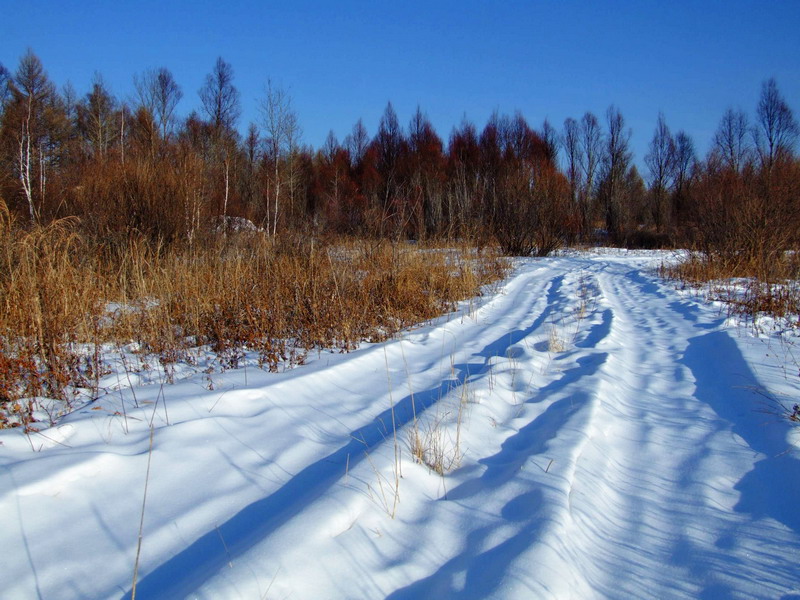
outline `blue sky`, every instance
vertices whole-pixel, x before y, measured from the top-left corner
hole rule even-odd
[[[170,69],[185,93],[178,112],[183,116],[199,106],[197,91],[219,55],[232,64],[242,99],[240,130],[260,118],[257,107],[268,78],[289,91],[304,132],[303,142],[319,148],[331,128],[341,140],[360,116],[372,136],[388,100],[392,102],[404,125],[419,104],[445,140],[465,115],[481,129],[492,111],[520,112],[537,128],[546,117],[560,130],[563,120],[591,110],[601,118],[609,104],[617,104],[631,129],[636,160],[640,165],[660,110],[673,131],[686,130],[704,155],[722,113],[728,106],[754,112],[762,81],[773,76],[793,110],[800,111],[800,1],[629,1],[603,2],[551,1],[371,2],[167,2],[145,1],[25,2],[0,0],[0,61],[12,71],[28,46],[41,58],[49,75],[59,86],[70,80],[80,95],[87,92],[94,73],[100,72],[117,97],[131,97],[133,74],[162,65]]]

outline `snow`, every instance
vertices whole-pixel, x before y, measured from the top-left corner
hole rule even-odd
[[[122,364],[120,351],[102,385],[108,393],[39,432],[0,431],[0,545],[5,551],[0,583],[3,598],[130,598],[142,514],[142,542],[136,598],[586,598],[595,597],[788,598],[800,595],[800,471],[796,430],[780,417],[777,402],[797,396],[797,379],[777,337],[734,326],[719,307],[657,278],[652,269],[671,256],[660,252],[595,251],[519,261],[512,277],[494,293],[388,343],[367,345],[350,354],[311,354],[306,365],[278,374],[257,369],[254,357],[244,357],[241,368],[220,372],[199,349],[193,365],[177,365],[170,384],[158,365],[144,369],[130,353]],[[416,461],[412,453],[415,428],[427,451],[426,461],[442,458],[444,474]]]

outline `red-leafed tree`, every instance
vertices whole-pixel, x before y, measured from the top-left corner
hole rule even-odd
[[[448,145],[446,174],[447,178],[446,207],[446,215],[447,231],[450,236],[458,236],[467,232],[478,214],[478,209],[483,204],[484,188],[481,173],[481,151],[475,126],[465,119],[458,128],[453,130]]]
[[[418,238],[440,234],[444,227],[444,209],[443,205],[445,174],[445,162],[442,142],[428,119],[418,107],[409,125],[409,133],[407,151],[405,155],[405,167],[408,190],[408,200],[412,217],[409,226],[409,234],[413,237]]]
[[[380,121],[378,131],[364,155],[362,162],[362,188],[369,201],[368,225],[374,233],[381,236],[398,237],[402,235],[411,216],[407,202],[405,183],[402,168],[402,161],[406,148],[406,141],[391,101],[387,106]]]
[[[311,195],[311,215],[315,228],[350,234],[359,234],[363,223],[363,207],[359,201],[360,197],[356,183],[353,178],[350,153],[348,149],[340,145],[331,131],[324,146],[316,155],[315,168],[315,177]]]

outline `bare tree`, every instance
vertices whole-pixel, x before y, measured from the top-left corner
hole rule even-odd
[[[588,215],[580,202],[582,182],[580,128],[578,122],[571,117],[564,120],[562,139],[562,147],[564,151],[564,169],[569,184],[571,205],[578,211],[579,223],[579,237],[584,236],[588,228]]]
[[[581,158],[580,163],[583,174],[583,186],[580,196],[580,204],[584,222],[584,227],[588,230],[591,218],[593,200],[596,194],[597,177],[601,159],[602,149],[602,134],[598,120],[592,112],[586,112],[582,118],[580,126],[581,140]]]
[[[624,183],[629,169],[631,154],[629,150],[630,130],[626,130],[623,117],[619,109],[612,105],[607,111],[608,130],[603,157],[603,172],[599,192],[605,214],[606,226],[609,235],[619,240],[622,235],[624,203]]]
[[[256,207],[256,202],[258,186],[257,170],[261,155],[261,138],[256,124],[251,122],[248,127],[247,133],[243,141],[244,159],[244,167],[242,170],[240,182],[241,196],[245,205],[252,209]]]
[[[712,152],[716,153],[722,160],[726,167],[735,172],[739,172],[747,161],[750,154],[750,145],[748,135],[749,128],[747,116],[743,111],[730,108],[723,115],[713,139]]]
[[[378,131],[372,142],[372,149],[376,155],[376,167],[379,174],[379,183],[372,192],[372,208],[375,212],[372,224],[381,235],[387,234],[386,225],[392,225],[394,235],[399,235],[404,227],[406,218],[411,216],[403,212],[405,208],[401,202],[400,193],[401,186],[400,169],[400,163],[401,155],[404,149],[405,138],[396,113],[390,101],[386,107],[379,123]]]
[[[78,106],[78,127],[86,142],[89,153],[96,158],[105,158],[111,145],[118,136],[116,114],[116,101],[108,89],[101,75],[95,74],[91,91]]]
[[[666,123],[663,113],[659,113],[656,127],[649,146],[649,150],[644,159],[649,171],[649,182],[652,201],[651,210],[653,221],[660,232],[666,224],[669,218],[668,194],[673,182],[675,167],[675,157],[676,153],[674,140]]]
[[[327,161],[333,161],[337,153],[342,147],[338,140],[338,139],[333,130],[330,130],[320,151]]]
[[[443,202],[444,160],[442,152],[443,144],[426,115],[418,107],[409,124],[407,163],[407,175],[409,182],[409,195],[413,202],[412,211],[414,218],[414,235],[419,238],[424,234],[435,234],[441,230],[444,212]]]
[[[564,122],[562,140],[565,159],[565,169],[568,180],[570,184],[571,194],[573,203],[577,204],[581,178],[580,159],[581,150],[580,133],[578,122],[572,118],[567,118]]]
[[[148,109],[156,120],[160,131],[162,140],[167,140],[172,130],[175,120],[175,109],[183,96],[183,92],[168,69],[161,67],[157,69],[146,70],[141,77],[134,76],[134,83],[140,105]]]
[[[294,159],[298,148],[301,131],[296,114],[293,110],[290,96],[281,88],[273,86],[272,82],[268,79],[265,97],[261,103],[262,123],[265,132],[268,158],[272,161],[272,197],[273,209],[271,222],[272,230],[272,236],[276,234],[279,214],[280,198],[284,181],[288,177],[288,183],[292,184],[292,177],[294,173]],[[270,227],[269,198],[267,198],[267,231]],[[290,195],[294,192],[290,184]]]
[[[793,116],[792,111],[779,92],[775,79],[771,78],[763,84],[761,95],[757,108],[757,117],[754,133],[755,144],[762,165],[770,171],[777,159],[791,156],[800,130]]]
[[[6,105],[11,98],[11,74],[1,62],[0,65],[0,116],[1,118]]]
[[[559,147],[561,143],[557,132],[548,119],[545,119],[542,125],[540,136],[543,142],[544,142],[546,157],[550,162],[555,163],[557,159]]]
[[[239,91],[233,84],[234,75],[232,66],[219,56],[211,73],[206,76],[205,84],[199,91],[202,106],[213,128],[218,132],[233,130],[241,112]]]
[[[204,86],[199,90],[199,94],[203,109],[207,116],[211,127],[211,148],[215,163],[221,168],[224,185],[223,208],[223,215],[227,215],[227,208],[229,203],[231,175],[233,163],[236,157],[236,136],[235,126],[240,114],[240,95],[233,83],[234,74],[232,66],[219,56],[211,73],[207,75]]]
[[[77,108],[79,101],[77,93],[72,83],[68,81],[67,83],[62,86],[61,97],[64,111],[70,122],[77,122]]]
[[[380,120],[377,134],[374,141],[379,151],[379,158],[378,168],[386,180],[386,189],[387,195],[383,200],[388,203],[388,197],[395,179],[399,159],[403,143],[403,133],[396,112],[389,101]]]
[[[696,160],[696,155],[694,143],[691,137],[684,131],[679,131],[674,137],[675,152],[674,173],[675,184],[677,188],[685,183]]]
[[[362,119],[359,119],[353,127],[352,132],[345,139],[344,145],[348,149],[351,159],[353,167],[357,166],[362,160],[370,142],[368,133],[363,123]]]
[[[687,186],[690,180],[697,161],[694,143],[691,137],[685,131],[679,131],[674,137],[675,154],[673,184],[674,191],[673,198],[673,212],[679,220],[685,213],[687,209],[686,202]]]
[[[483,194],[483,182],[480,176],[480,160],[481,154],[476,129],[474,125],[464,117],[460,125],[451,132],[448,147],[448,176],[449,184],[448,195],[447,218],[448,224],[452,232],[461,233],[466,231],[472,211],[480,205]]]
[[[500,139],[502,152],[512,153],[515,157],[526,158],[530,158],[533,152],[532,135],[532,130],[521,112],[517,111],[512,119],[505,114],[499,116],[495,115]]]

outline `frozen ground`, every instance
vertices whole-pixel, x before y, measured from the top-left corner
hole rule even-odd
[[[797,364],[787,363],[786,348],[771,337],[732,327],[720,310],[657,279],[650,270],[662,254],[610,252],[524,261],[497,293],[390,343],[367,346],[349,355],[323,354],[301,368],[278,374],[264,373],[252,364],[222,373],[178,372],[172,385],[157,371],[126,374],[119,368],[103,382],[116,390],[29,439],[19,430],[0,432],[1,596],[5,598],[130,598],[140,526],[143,522],[136,598],[594,598],[800,598],[800,470],[796,434],[768,397],[797,401]],[[443,476],[413,457],[414,449],[447,471]]]

